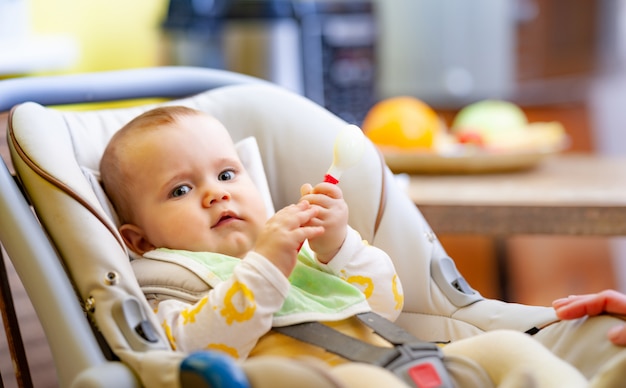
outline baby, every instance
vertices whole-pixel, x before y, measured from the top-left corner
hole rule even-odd
[[[301,200],[278,211],[268,219],[262,197],[240,161],[229,133],[220,122],[211,116],[186,107],[172,106],[157,108],[138,116],[114,135],[104,153],[100,167],[103,185],[121,221],[120,233],[129,249],[146,259],[171,261],[205,274],[210,290],[195,303],[148,297],[174,349],[185,351],[216,349],[241,360],[263,355],[318,358],[332,366],[339,379],[350,385],[359,385],[358,366],[315,346],[303,343],[273,331],[271,327],[318,320],[367,343],[390,346],[355,317],[357,313],[373,311],[390,320],[398,317],[403,305],[402,287],[389,256],[381,250],[362,241],[357,232],[348,226],[348,209],[339,186],[327,183],[301,185]],[[517,379],[532,379],[540,386],[587,386],[582,375],[527,336],[516,332],[496,331],[442,347],[446,364],[454,381],[485,383],[481,378],[488,377],[489,384],[499,385]],[[368,366],[368,378],[382,386],[403,386],[403,382],[385,369]]]

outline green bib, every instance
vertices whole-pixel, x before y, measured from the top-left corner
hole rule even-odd
[[[323,320],[330,321],[343,319],[361,312],[370,310],[363,293],[356,287],[336,276],[323,271],[313,256],[312,252],[304,246],[298,254],[298,260],[289,280],[291,287],[281,309],[274,314],[274,327],[315,320]],[[212,288],[218,283],[228,279],[232,276],[235,266],[241,263],[240,259],[221,254],[208,252],[195,252],[158,248],[159,253],[164,253],[173,261],[184,266],[184,261],[176,260],[175,256],[181,256],[190,259],[199,264],[210,273],[203,273],[203,278],[209,277]],[[192,267],[185,266],[195,272]],[[159,254],[159,259],[164,255]]]

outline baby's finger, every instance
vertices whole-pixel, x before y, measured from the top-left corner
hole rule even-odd
[[[301,241],[307,240],[308,239],[312,239],[321,235],[324,233],[324,227],[320,226],[304,226],[298,229],[298,230],[301,234]]]
[[[306,183],[302,185],[300,189],[300,195],[303,196],[304,196],[311,193],[313,189],[312,185],[308,183]]]
[[[301,226],[306,224],[314,218],[316,217],[319,211],[319,207],[312,205],[306,201],[300,201],[295,207],[294,212],[290,215],[296,222],[296,226]]]
[[[302,199],[305,200],[314,206],[318,206],[323,208],[327,208],[331,206],[332,206],[334,200],[331,198],[325,195],[319,194],[310,194],[303,196]]]
[[[319,210],[306,201],[302,201],[297,204],[290,205],[278,211],[268,222],[274,224],[281,224],[291,229],[299,227],[303,225],[316,216]]]
[[[329,197],[336,199],[341,199],[343,196],[341,188],[337,185],[332,184],[325,182],[323,182],[318,184],[312,189],[312,193],[319,194],[323,194]]]

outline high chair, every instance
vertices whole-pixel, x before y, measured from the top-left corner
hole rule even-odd
[[[178,67],[165,67],[62,76],[15,79],[0,82],[0,112],[10,110],[7,138],[16,175],[15,181],[4,164],[0,171],[0,239],[14,265],[37,312],[49,342],[61,386],[181,386],[190,363],[188,356],[171,350],[163,330],[146,301],[135,274],[156,287],[154,292],[172,293],[171,297],[185,297],[171,290],[182,277],[191,291],[201,292],[202,284],[179,268],[166,268],[145,273],[131,264],[128,253],[117,230],[116,218],[97,180],[100,156],[113,133],[132,118],[157,104],[183,104],[209,112],[228,128],[269,205],[279,209],[298,200],[301,183],[320,181],[331,162],[334,136],[346,123],[311,101],[258,79],[219,70]],[[367,141],[364,159],[342,177],[340,184],[350,209],[350,224],[366,240],[389,253],[402,280],[406,304],[397,324],[424,341],[450,342],[491,330],[505,328],[533,334],[566,359],[572,349],[542,338],[543,333],[564,331],[551,308],[515,304],[484,298],[466,282],[415,205],[395,183],[394,177],[373,144]],[[596,372],[599,363],[620,350],[601,348],[602,355],[575,353],[570,360],[584,371],[589,358],[597,361],[585,371],[588,376]],[[167,100],[122,107],[57,107],[75,103],[132,100],[154,97]],[[227,361],[217,358],[235,385],[243,372]],[[598,337],[604,326],[592,331]]]

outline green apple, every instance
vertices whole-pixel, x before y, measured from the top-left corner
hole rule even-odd
[[[507,136],[514,137],[527,129],[528,121],[524,112],[516,105],[510,102],[502,100],[483,100],[468,105],[460,110],[453,122],[451,128],[451,132],[458,137],[465,133],[471,133],[480,135],[486,145],[492,144]]]

